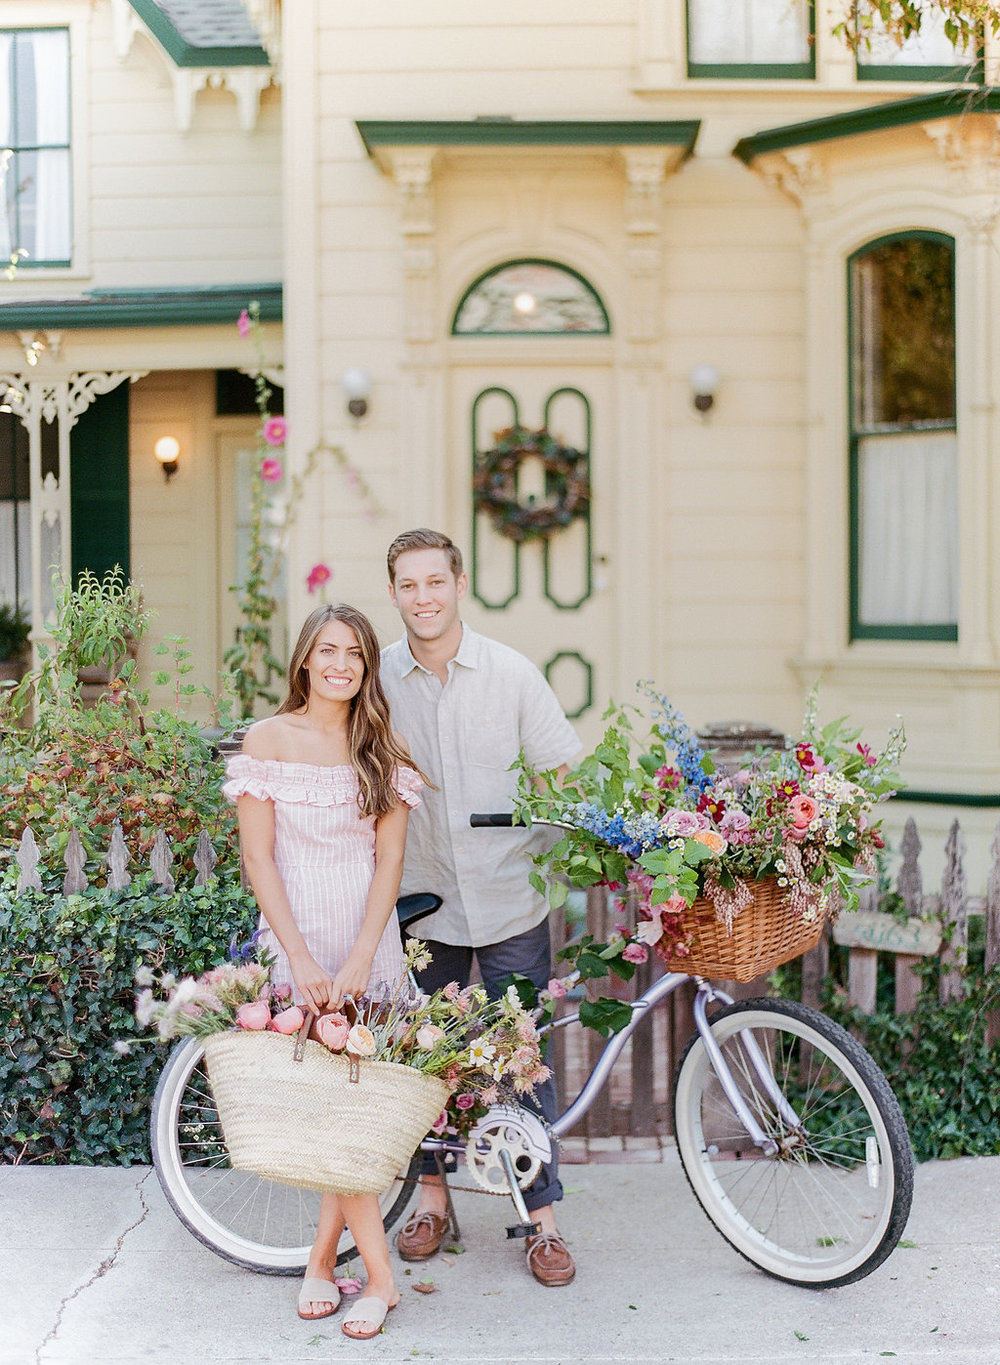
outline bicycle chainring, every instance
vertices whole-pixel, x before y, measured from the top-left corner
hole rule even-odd
[[[531,1151],[525,1132],[499,1118],[495,1123],[480,1123],[468,1142],[466,1149],[467,1168],[479,1185],[489,1193],[500,1195],[509,1194],[507,1174],[500,1154],[504,1149],[508,1152],[516,1174],[519,1187],[524,1190],[534,1181],[542,1165],[541,1159]]]

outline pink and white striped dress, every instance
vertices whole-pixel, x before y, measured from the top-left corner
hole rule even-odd
[[[294,919],[317,963],[332,976],[341,967],[352,948],[362,924],[375,867],[375,820],[359,813],[357,774],[351,765],[323,766],[252,758],[244,753],[229,758],[223,793],[230,802],[245,794],[274,803],[274,859],[289,898]],[[402,974],[402,953],[398,923],[393,911],[379,944],[372,965],[369,990],[384,982],[394,984]],[[260,945],[273,955],[272,982],[294,986],[288,958],[262,916]],[[417,794],[424,784],[415,770],[397,767],[392,784],[401,800],[412,808],[421,804]]]

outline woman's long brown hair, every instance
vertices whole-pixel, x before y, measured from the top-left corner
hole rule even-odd
[[[288,693],[276,714],[304,711],[309,701],[309,684],[306,664],[321,631],[330,621],[339,620],[353,631],[361,648],[364,671],[360,690],[350,703],[348,734],[350,760],[359,780],[359,804],[363,815],[378,818],[392,810],[400,801],[391,782],[395,767],[409,767],[427,779],[395,738],[391,727],[389,705],[380,681],[380,649],[374,629],[362,612],[346,604],[328,604],[314,610],[304,623],[292,654],[288,672]]]

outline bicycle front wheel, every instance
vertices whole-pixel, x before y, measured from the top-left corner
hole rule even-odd
[[[775,1149],[770,1155],[754,1144],[722,1086],[702,1037],[693,1036],[678,1065],[674,1093],[675,1132],[680,1157],[694,1194],[723,1237],[748,1260],[773,1277],[806,1287],[827,1288],[858,1281],[877,1267],[894,1249],[906,1224],[912,1196],[913,1158],[904,1119],[887,1081],[870,1056],[844,1029],[819,1013],[794,1001],[756,999],[729,1005],[710,1018],[711,1033],[742,1100]]]
[[[199,1039],[191,1038],[176,1046],[168,1059],[155,1093],[151,1122],[151,1142],[154,1166],[165,1196],[179,1219],[198,1240],[227,1261],[265,1274],[294,1276],[303,1273],[316,1232],[321,1196],[315,1192],[287,1186],[230,1166],[223,1135],[203,1061],[204,1051]],[[420,1169],[420,1151],[379,1198],[386,1231],[398,1221],[411,1197]],[[345,1231],[338,1249],[338,1261],[357,1255],[349,1233]]]

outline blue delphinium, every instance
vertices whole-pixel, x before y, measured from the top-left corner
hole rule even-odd
[[[696,802],[702,793],[713,784],[714,777],[705,771],[704,764],[707,755],[700,746],[694,733],[684,719],[663,694],[657,692],[651,683],[645,682],[637,686],[654,704],[651,711],[657,733],[675,751],[675,763],[685,782],[688,797]]]

